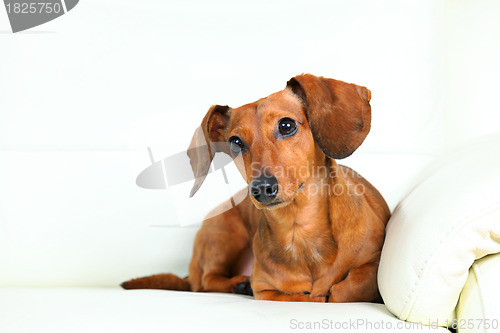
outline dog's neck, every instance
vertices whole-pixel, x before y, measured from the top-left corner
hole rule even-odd
[[[259,226],[259,237],[270,246],[274,257],[278,260],[289,261],[321,262],[330,252],[335,250],[336,245],[331,235],[331,226],[329,218],[329,187],[335,180],[328,175],[334,174],[337,166],[334,160],[326,164],[333,173],[312,177],[307,181],[291,203],[284,207],[262,211],[265,217]],[[271,239],[275,240],[272,242],[265,241]]]

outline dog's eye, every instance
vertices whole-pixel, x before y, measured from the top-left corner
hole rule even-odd
[[[297,130],[297,127],[296,122],[292,119],[287,117],[280,120],[278,124],[278,129],[281,135],[282,135],[286,137],[291,136],[295,134]]]
[[[236,155],[245,150],[245,146],[243,142],[240,138],[236,136],[232,136],[228,141],[230,145],[230,149],[232,153]]]

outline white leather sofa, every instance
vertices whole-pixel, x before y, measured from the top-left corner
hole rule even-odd
[[[286,2],[110,1],[82,1],[70,13],[25,33],[10,34],[5,12],[0,17],[0,107],[0,332],[82,332],[329,331],[447,331],[444,325],[462,332],[499,332],[500,292],[497,281],[500,271],[500,136],[498,96],[500,69],[500,3],[487,0]],[[326,304],[265,302],[239,295],[148,290],[124,291],[118,284],[133,277],[163,272],[186,275],[196,228],[205,213],[244,185],[232,166],[226,168],[229,184],[224,183],[221,171],[210,174],[198,195],[188,200],[189,182],[156,191],[137,187],[135,177],[152,163],[146,147],[150,147],[155,161],[185,151],[192,134],[211,104],[241,105],[282,89],[289,78],[303,71],[365,85],[372,90],[372,130],[362,147],[342,163],[355,168],[381,191],[394,213],[389,223],[379,271],[379,285],[385,304]]]

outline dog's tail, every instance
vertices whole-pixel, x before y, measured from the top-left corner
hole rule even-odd
[[[121,287],[125,289],[159,289],[168,290],[187,291],[191,291],[191,286],[187,277],[185,278],[181,278],[173,274],[167,273],[169,274],[160,274],[138,278],[127,281],[122,283]]]

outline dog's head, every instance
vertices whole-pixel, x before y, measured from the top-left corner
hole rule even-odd
[[[370,130],[371,112],[370,103],[370,92],[367,88],[332,79],[303,74],[289,80],[285,89],[260,100],[234,109],[227,106],[216,105],[211,107],[194,136],[188,153],[196,180],[191,193],[191,197],[199,189],[209,169],[211,161],[216,152],[224,152],[234,157],[242,154],[236,165],[248,183],[252,200],[257,208],[279,207],[290,203],[300,190],[314,175],[313,169],[325,164],[326,158],[342,159],[352,154],[361,144]],[[207,149],[191,149],[198,146],[205,146]]]

